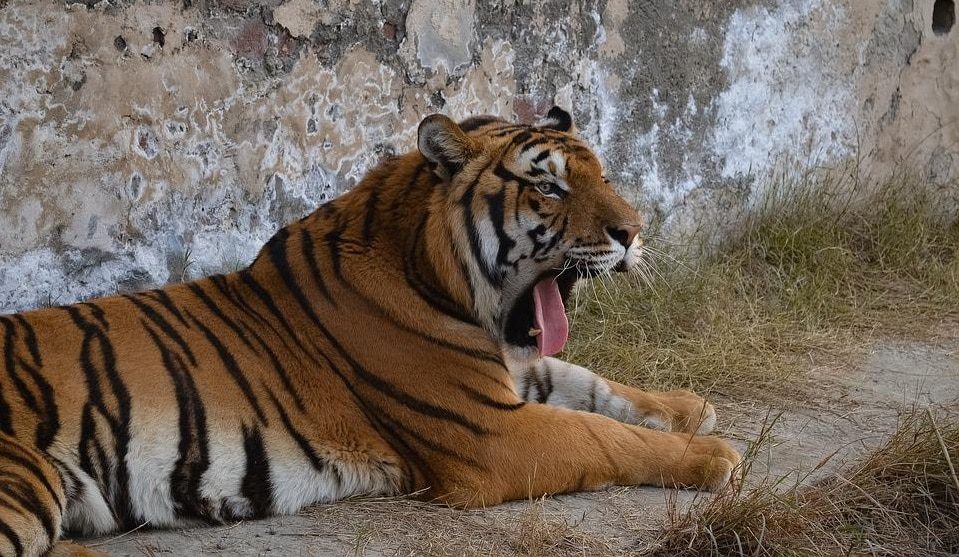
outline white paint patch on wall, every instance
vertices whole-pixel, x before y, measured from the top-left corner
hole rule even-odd
[[[436,70],[443,66],[447,74],[459,74],[471,60],[470,44],[473,39],[475,14],[475,2],[471,0],[430,0],[428,1],[414,1],[407,16],[407,40],[402,49],[411,49],[414,41],[417,60],[422,67]]]
[[[721,63],[731,84],[714,101],[717,118],[710,147],[715,154],[724,159],[721,170],[724,178],[774,170],[778,164],[798,162],[810,165],[821,164],[850,154],[855,146],[855,110],[851,76],[832,59],[845,14],[841,3],[830,3],[819,0],[784,0],[774,9],[756,6],[737,11],[729,18]]]

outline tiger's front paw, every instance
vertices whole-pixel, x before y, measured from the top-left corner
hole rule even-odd
[[[705,435],[711,433],[716,427],[716,412],[714,406],[701,397],[688,390],[673,390],[659,394],[660,399],[664,405],[668,407],[673,416],[672,423],[672,431]]]
[[[676,390],[667,392],[651,393],[643,393],[643,399],[633,403],[641,419],[641,424],[658,430],[705,435],[710,433],[715,429],[716,421],[716,412],[714,406],[701,397],[687,390]]]
[[[742,460],[740,453],[726,441],[717,437],[699,436],[689,437],[685,453],[678,464],[676,472],[672,477],[675,487],[688,487],[713,491],[717,491],[730,484],[735,470]]]

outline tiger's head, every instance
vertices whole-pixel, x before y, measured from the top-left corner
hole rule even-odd
[[[474,296],[474,309],[484,326],[510,347],[538,347],[541,356],[560,352],[569,334],[564,304],[577,279],[636,268],[642,254],[641,223],[638,212],[614,191],[597,156],[576,134],[570,114],[556,106],[535,126],[518,125],[490,117],[470,118],[458,124],[443,115],[428,116],[418,127],[418,149],[448,186],[444,210],[457,255],[467,270]]]

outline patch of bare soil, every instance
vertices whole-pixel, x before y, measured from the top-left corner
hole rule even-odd
[[[664,523],[669,505],[685,505],[707,494],[651,488],[612,488],[600,492],[559,496],[536,501],[516,502],[485,510],[461,511],[403,500],[353,501],[311,508],[299,515],[223,526],[167,531],[139,531],[83,542],[111,555],[424,555],[568,555],[639,554]],[[766,429],[772,439],[761,447],[747,481],[758,481],[766,477],[780,478],[783,487],[814,481],[874,447],[894,431],[899,413],[914,406],[929,407],[947,416],[959,417],[959,338],[933,343],[886,341],[873,344],[860,364],[839,369],[818,367],[814,360],[804,385],[796,389],[796,398],[778,403],[746,401],[727,396],[714,401],[721,416],[717,434],[731,438],[743,450]]]

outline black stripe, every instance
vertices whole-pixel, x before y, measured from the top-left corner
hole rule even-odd
[[[515,241],[505,232],[505,203],[506,189],[499,189],[496,193],[484,195],[488,205],[488,214],[498,241],[496,260],[500,284],[504,279],[504,272],[501,267],[509,265],[508,255],[510,250],[516,245]]]
[[[308,231],[304,229],[301,234],[303,247],[303,256],[306,262],[312,278],[328,301],[336,308],[337,303],[333,299],[328,289],[324,279],[319,269],[315,256],[315,250],[313,240]]]
[[[93,424],[92,410],[97,410],[109,424],[114,441],[114,459],[115,489],[104,490],[113,494],[112,508],[117,515],[121,526],[129,528],[136,525],[130,505],[129,490],[129,474],[126,459],[130,438],[129,428],[131,398],[117,371],[115,354],[112,343],[99,326],[86,320],[76,305],[64,308],[70,315],[76,325],[84,334],[80,357],[80,365],[86,379],[88,390],[88,401],[84,409],[84,422],[81,428],[81,454],[93,449],[101,460],[102,474],[107,475],[107,460],[99,441],[95,437],[95,428]],[[116,415],[107,407],[104,401],[98,374],[103,372],[117,405]],[[100,356],[100,370],[94,363],[92,346],[95,341],[98,345]],[[105,318],[97,318],[101,324],[106,322]],[[107,482],[101,482],[101,486],[106,486]],[[92,468],[86,471],[92,474]]]
[[[338,486],[342,483],[342,478],[337,467],[325,461],[316,451],[305,436],[295,428],[288,414],[282,405],[272,392],[268,391],[271,399],[280,416],[282,422],[288,434],[297,444],[308,459],[313,467],[318,472],[322,472],[327,469],[330,470]]]
[[[60,460],[48,454],[47,458],[51,461],[56,468],[60,476],[64,492],[64,500],[66,504],[75,500],[78,495],[82,494],[84,487],[80,482],[75,472],[70,467]]]
[[[201,322],[188,310],[186,310],[186,315],[202,333],[208,342],[213,346],[225,368],[233,379],[249,403],[253,408],[257,416],[262,423],[267,424],[268,421],[249,383],[234,357],[220,340],[216,336],[212,331]]]
[[[535,257],[539,251],[545,248],[546,242],[540,241],[539,237],[543,235],[547,232],[546,225],[540,224],[533,229],[527,231],[527,235],[531,240],[533,244],[533,248],[529,255],[531,257]]]
[[[496,130],[489,133],[489,137],[494,138],[501,138],[515,133],[521,130],[528,130],[528,126],[514,124],[501,127]]]
[[[509,144],[508,148],[527,141],[532,137],[532,132],[528,129],[526,129],[521,132],[515,135],[511,140]]]
[[[591,385],[589,399],[589,412],[594,413],[596,412],[596,392],[598,379],[594,377]]]
[[[98,486],[108,486],[108,460],[106,454],[98,440],[96,422],[92,412],[96,411],[92,405],[88,403],[83,408],[81,415],[81,426],[79,446],[79,463],[82,470],[93,478]]]
[[[4,361],[7,374],[10,378],[17,390],[21,398],[30,410],[39,415],[40,414],[36,398],[17,372],[16,366],[15,345],[16,333],[15,326],[12,320],[5,318],[0,318],[5,330],[4,337]]]
[[[2,520],[0,520],[0,534],[7,538],[10,542],[14,550],[15,556],[23,555],[24,549],[19,537],[13,529]]]
[[[395,318],[375,301],[358,291],[353,291],[356,295],[368,304],[375,315],[388,321],[393,326],[403,331],[414,335],[439,347],[477,359],[493,363],[500,367],[505,367],[501,354],[496,354],[458,344],[435,337],[420,329],[415,328]]]
[[[292,398],[297,408],[301,411],[305,410],[303,399],[299,391],[293,384],[288,372],[275,352],[263,339],[259,334],[244,323],[241,322],[241,326],[250,333],[265,351],[275,371],[279,377],[287,394]],[[302,361],[297,355],[297,360]]]
[[[521,154],[532,149],[534,147],[553,141],[557,141],[556,138],[551,137],[548,135],[544,134],[542,135],[535,136],[527,140],[520,146],[519,151]],[[565,141],[560,140],[559,143],[565,143]],[[534,162],[541,162],[542,158]]]
[[[56,532],[57,528],[53,517],[50,513],[45,505],[38,499],[37,494],[27,487],[8,482],[4,482],[0,484],[0,491],[22,506],[23,510],[33,515],[39,520],[45,531],[49,540],[54,540],[56,536]]]
[[[286,254],[286,249],[271,249],[269,254],[274,265],[289,291],[293,294],[301,309],[320,330],[327,339],[340,354],[351,366],[358,376],[371,386],[398,402],[419,413],[458,424],[477,434],[487,434],[486,430],[463,416],[451,410],[430,403],[417,398],[403,391],[391,383],[368,371],[362,366],[348,353],[320,320],[300,287],[292,276]]]
[[[540,387],[538,402],[544,405],[553,391],[553,386],[550,369],[549,371],[548,367],[545,371],[541,387],[539,381],[537,382],[537,386]],[[533,374],[536,374],[535,370]]]
[[[45,474],[37,463],[33,462],[24,454],[20,452],[14,452],[8,445],[0,445],[0,457],[20,466],[30,472],[44,487],[53,501],[57,504],[59,510],[63,511],[61,502],[56,491]]]
[[[281,343],[287,355],[292,355],[299,363],[304,364],[301,355],[308,357],[313,363],[317,363],[316,359],[312,357],[300,340],[293,332],[284,315],[280,313],[272,298],[246,270],[232,276],[239,277],[246,287],[254,292],[274,318],[282,323],[284,333],[280,332],[273,320],[268,319],[264,316],[248,302],[246,293],[240,290],[240,285],[231,285],[221,276],[212,277],[214,283],[226,299],[241,311],[245,315],[251,316],[261,325],[270,331],[276,340]],[[260,338],[253,329],[241,321],[240,325],[255,338]],[[267,347],[266,343],[260,340],[261,346]],[[291,338],[298,352],[290,343]],[[268,349],[268,353],[272,353],[272,349]]]
[[[92,316],[97,320],[104,330],[109,330],[109,324],[106,318],[105,313],[96,303],[90,302],[85,302],[78,305],[88,308]]]
[[[0,382],[0,432],[10,436],[15,436],[12,425],[11,410],[3,394],[3,386]]]
[[[143,326],[159,351],[165,367],[173,383],[179,416],[178,421],[179,433],[178,458],[169,476],[171,496],[178,512],[191,516],[207,519],[212,517],[211,505],[201,496],[200,489],[202,476],[209,466],[209,457],[206,420],[204,404],[193,379],[182,359],[165,345],[158,334],[144,321]]]
[[[460,389],[467,393],[471,399],[485,406],[499,410],[512,411],[517,410],[525,406],[526,402],[522,400],[515,402],[504,402],[496,400],[466,384],[459,383]]]
[[[527,372],[526,377],[527,383],[535,385],[537,393],[537,399],[540,403],[544,402],[539,400],[542,395],[543,387],[541,383],[538,375],[535,369],[535,367],[531,367]]]
[[[234,331],[244,344],[256,354],[256,349],[252,345],[246,333],[248,332],[266,353],[275,371],[280,378],[284,387],[293,398],[298,408],[303,409],[302,399],[292,383],[287,371],[272,349],[262,338],[258,333],[251,329],[245,328],[242,322],[238,323],[226,315],[220,308],[205,292],[197,283],[191,283],[189,287],[214,315]]]
[[[252,275],[249,271],[241,271],[239,275],[245,286],[251,290],[260,300],[270,313],[280,324],[286,333],[286,335],[281,335],[278,331],[274,330],[278,337],[283,338],[286,336],[292,340],[302,353],[309,355],[309,351],[304,345],[283,313],[280,311],[272,297]],[[261,317],[264,323],[269,323],[265,319]]]
[[[460,202],[463,217],[469,240],[471,252],[474,259],[480,268],[485,279],[491,284],[497,287],[501,286],[498,275],[494,274],[493,270],[488,262],[484,258],[481,245],[480,233],[476,226],[475,220],[473,216],[473,203],[476,188],[482,176],[492,164],[491,160],[477,175],[466,189]]]
[[[533,182],[525,178],[515,174],[503,165],[502,161],[500,161],[494,170],[494,175],[496,176],[505,182],[516,182],[521,189],[529,188],[534,186]],[[562,195],[568,193],[560,188],[556,188],[558,194]]]
[[[38,345],[37,338],[34,329],[26,319],[21,314],[16,314],[12,316],[26,333],[25,340],[29,351],[33,360],[33,365],[38,368],[42,367],[42,360]]]
[[[534,260],[539,261],[550,256],[550,253],[560,240],[565,235],[568,222],[568,220],[564,215],[561,225],[558,230],[555,230],[553,235],[543,249],[540,256]]]
[[[381,417],[384,420],[395,430],[400,430],[414,441],[430,450],[468,465],[484,472],[488,471],[486,467],[477,460],[467,455],[459,453],[454,449],[445,446],[417,432],[403,423],[402,421],[393,420],[387,412],[382,412]]]
[[[365,212],[362,233],[363,241],[368,247],[372,241],[372,235],[377,209],[377,205],[379,196],[379,192],[377,188],[378,184],[368,184],[367,186],[370,191],[364,208]]]
[[[178,319],[182,325],[189,327],[182,314],[176,306],[173,301],[165,291],[160,289],[156,289],[142,294],[160,303],[164,308]]]
[[[250,503],[253,510],[253,518],[260,518],[268,515],[272,507],[272,490],[269,461],[258,426],[249,427],[242,425],[242,431],[244,442],[244,449],[246,457],[246,470],[241,485],[241,493]]]
[[[192,350],[189,345],[171,324],[161,315],[149,305],[139,300],[135,296],[129,295],[123,296],[137,306],[143,314],[159,327],[161,331],[175,342],[186,355],[192,366],[196,366],[197,362]]]
[[[43,403],[43,410],[38,422],[35,436],[38,449],[45,451],[52,443],[60,428],[59,415],[55,394],[53,388],[37,370],[22,359],[18,358],[20,366],[27,371],[40,393]]]
[[[43,451],[49,446],[59,429],[58,411],[52,387],[39,372],[38,368],[42,363],[34,331],[27,321],[20,315],[14,316],[24,333],[24,340],[30,352],[34,365],[29,364],[15,354],[15,343],[19,335],[13,321],[6,318],[0,317],[5,329],[4,342],[4,360],[7,373],[27,407],[38,416],[35,435],[37,447]],[[18,372],[18,368],[26,372],[41,398],[40,402]]]
[[[470,311],[452,300],[448,293],[439,288],[435,276],[435,269],[433,280],[427,279],[420,273],[420,269],[433,269],[423,249],[424,232],[430,215],[429,211],[423,211],[423,215],[412,236],[413,240],[404,262],[404,271],[407,282],[431,307],[455,319],[476,325],[478,324]],[[421,164],[416,167],[409,185],[404,191],[404,200],[408,200],[410,193],[417,190],[417,186],[426,168],[426,164]],[[434,175],[427,174],[427,178],[433,181],[434,185],[442,182]],[[463,272],[464,280],[469,285],[468,273]],[[464,262],[460,261],[460,272],[464,271],[462,267]],[[472,287],[468,288],[472,295]]]
[[[500,122],[505,122],[497,117],[491,116],[477,116],[468,118],[459,123],[459,127],[465,132],[470,132],[493,123]]]
[[[420,474],[427,477],[431,476],[432,472],[425,460],[408,445],[402,438],[398,437],[393,430],[383,423],[382,418],[385,414],[378,408],[374,407],[360,395],[353,384],[346,377],[343,371],[339,369],[329,357],[320,350],[319,355],[325,364],[326,368],[336,376],[350,393],[357,406],[363,413],[369,424],[377,430],[391,447],[395,451],[402,456],[401,463],[406,472],[408,483],[413,481],[413,465],[416,465]]]
[[[548,149],[544,149],[532,159],[532,164],[537,164],[549,157],[553,150]]]
[[[252,317],[260,324],[268,328],[288,347],[283,339],[285,335],[281,335],[274,325],[257,311],[246,301],[245,296],[233,291],[232,287],[228,283],[223,275],[213,275],[210,279],[224,298],[236,307],[243,313]],[[242,271],[235,276],[240,276],[247,271]]]
[[[202,301],[209,311],[236,334],[245,346],[255,351],[250,341],[245,333],[234,321],[224,314],[220,308],[205,292],[198,283],[189,283],[187,286],[193,293],[198,298]]]
[[[342,235],[346,227],[346,223],[337,216],[335,216],[335,224],[324,237],[332,265],[335,276],[342,281],[344,280],[342,273],[342,259],[340,251],[340,243]]]
[[[429,213],[427,211],[414,233],[412,246],[404,261],[404,274],[408,284],[434,309],[454,319],[479,326],[472,314],[456,302],[444,291],[435,284],[438,280],[431,280],[424,278],[420,272],[420,267],[429,267],[428,258],[422,252],[425,226],[428,220]]]

